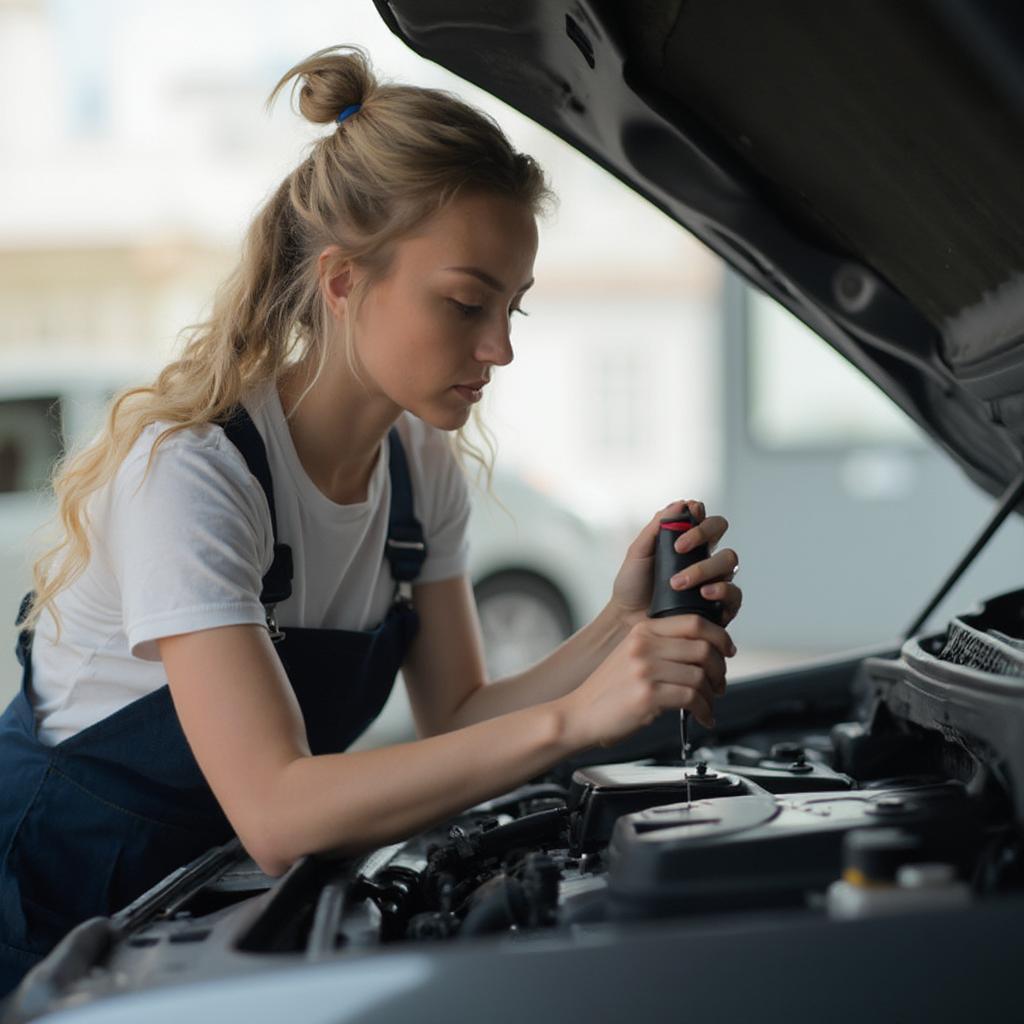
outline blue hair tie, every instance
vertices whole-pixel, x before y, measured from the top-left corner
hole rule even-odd
[[[339,124],[343,122],[346,118],[358,111],[361,107],[360,102],[347,107],[340,113],[336,119],[336,123]]]

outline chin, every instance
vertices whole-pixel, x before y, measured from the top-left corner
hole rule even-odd
[[[459,429],[469,421],[471,410],[471,406],[455,407],[449,398],[444,404],[438,403],[425,403],[405,407],[409,412],[429,425],[442,430],[451,431]]]

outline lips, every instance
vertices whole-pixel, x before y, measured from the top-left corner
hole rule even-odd
[[[468,385],[455,385],[453,388],[463,399],[471,404],[475,404],[482,400],[482,390],[488,381],[480,380]]]

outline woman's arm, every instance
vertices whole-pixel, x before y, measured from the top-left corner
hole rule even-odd
[[[454,578],[413,585],[414,603],[420,619],[419,630],[402,667],[410,704],[420,736],[433,736],[561,697],[571,692],[599,666],[625,636],[629,627],[609,608],[567,640],[542,661],[517,674],[488,684],[486,680],[482,636],[471,583],[466,575]]]
[[[280,874],[301,855],[319,852],[353,854],[400,840],[535,777],[565,757],[593,746],[615,743],[669,709],[689,709],[705,727],[713,727],[713,700],[725,687],[725,658],[732,643],[724,629],[694,614],[638,621],[588,678],[566,695],[414,742],[374,750],[314,756],[310,752],[298,703],[263,626],[235,624],[157,640],[179,720],[202,772],[246,849],[267,874]]]
[[[420,734],[424,736],[458,728],[567,695],[587,679],[636,625],[645,618],[651,595],[654,547],[661,517],[688,506],[699,525],[686,535],[689,546],[707,542],[712,551],[729,526],[721,516],[706,517],[702,503],[678,501],[658,511],[632,543],[614,583],[611,600],[592,622],[586,625],[540,662],[514,675],[485,685],[480,627],[468,577],[414,585],[414,600],[422,627],[402,669]],[[689,569],[687,585],[700,588],[706,598],[723,602],[723,626],[735,618],[743,598],[740,589],[730,582],[738,562],[734,551],[725,548]]]
[[[311,852],[355,853],[403,839],[476,803],[516,787],[589,743],[571,736],[561,706],[547,702],[465,728],[413,742],[368,751],[312,756],[307,745],[301,711],[264,627],[240,624],[169,637],[157,641],[179,719],[199,766],[246,849],[267,874],[280,875],[296,858]]]

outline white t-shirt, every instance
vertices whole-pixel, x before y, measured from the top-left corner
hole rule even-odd
[[[33,701],[41,742],[55,744],[168,682],[154,641],[161,637],[232,624],[266,622],[259,599],[262,577],[271,564],[273,543],[268,506],[260,485],[222,429],[212,425],[179,432],[159,446],[148,474],[144,473],[154,439],[167,424],[147,426],[112,480],[89,500],[91,559],[82,575],[55,598],[63,629],[56,645],[53,617],[44,612],[33,640]],[[245,404],[265,444],[273,482],[280,543],[291,545],[294,565],[291,597],[276,607],[279,626],[366,630],[380,624],[391,602],[395,586],[384,552],[390,504],[389,445],[385,437],[369,482],[366,502],[340,506],[326,497],[309,478],[297,457],[275,386]],[[444,433],[405,411],[396,423],[409,466],[415,513],[423,528],[428,550],[417,583],[457,577],[467,571],[469,502],[467,483]]]

